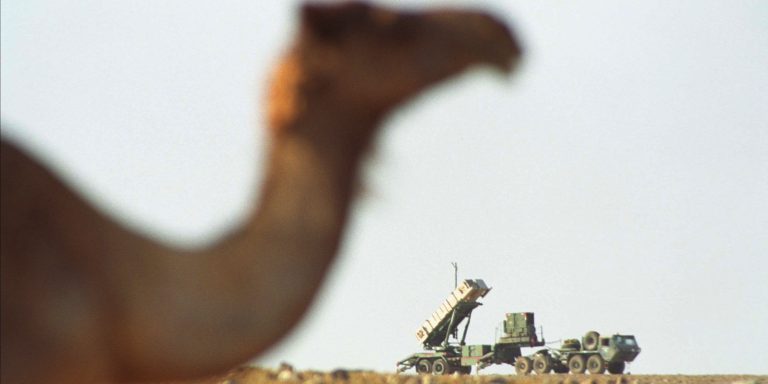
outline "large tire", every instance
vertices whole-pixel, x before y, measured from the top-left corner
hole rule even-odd
[[[574,355],[569,358],[568,363],[568,367],[571,373],[576,374],[583,374],[586,368],[585,363],[584,357],[581,355]]]
[[[583,345],[584,350],[591,351],[595,351],[599,348],[600,337],[599,333],[595,331],[588,331],[583,338],[582,347]]]
[[[462,374],[468,375],[472,373],[472,366],[461,366],[463,367],[459,367],[458,372]]]
[[[592,374],[603,374],[606,369],[606,364],[604,359],[598,354],[594,354],[589,357],[586,364],[588,371]]]
[[[618,361],[610,363],[609,363],[607,367],[609,373],[614,374],[621,374],[624,372],[625,366],[625,362],[623,361]]]
[[[533,369],[538,375],[547,374],[552,370],[552,364],[548,355],[542,354],[538,354],[534,357],[533,364]]]
[[[441,375],[450,374],[451,370],[449,365],[446,360],[441,358],[442,359],[435,360],[432,364],[432,373],[435,375]]]
[[[427,359],[422,359],[417,362],[417,372],[421,374],[430,374],[432,371],[432,363]]]
[[[515,364],[515,370],[518,375],[529,375],[533,368],[532,362],[530,358],[521,356],[516,359]]]

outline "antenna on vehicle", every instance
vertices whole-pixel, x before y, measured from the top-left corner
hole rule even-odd
[[[454,288],[455,290],[458,286],[458,276],[457,269],[458,271],[458,266],[457,262],[453,262],[451,263],[454,269]]]

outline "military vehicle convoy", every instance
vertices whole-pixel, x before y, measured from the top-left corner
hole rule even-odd
[[[534,372],[538,374],[557,373],[583,373],[587,370],[594,374],[603,374],[606,369],[611,373],[623,373],[626,362],[631,362],[641,351],[632,335],[614,335],[602,338],[597,332],[590,331],[581,340],[571,339],[565,340],[559,348],[542,349],[523,357],[521,349],[545,346],[545,339],[537,334],[533,312],[507,313],[503,325],[502,336],[493,344],[466,345],[465,341],[473,310],[482,305],[478,300],[492,290],[480,279],[469,279],[461,282],[433,314],[417,329],[416,336],[425,351],[415,353],[397,362],[397,371],[402,372],[414,367],[418,373],[441,375],[455,373],[470,374],[474,365],[478,370],[493,364],[509,364],[515,366],[516,373],[524,375]],[[460,340],[457,334],[462,323],[464,326]]]

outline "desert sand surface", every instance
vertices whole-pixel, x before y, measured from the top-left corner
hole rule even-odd
[[[632,374],[618,375],[585,375],[555,374],[536,376],[496,375],[484,374],[435,376],[403,373],[399,374],[368,371],[339,369],[328,372],[308,371],[296,371],[284,368],[273,369],[249,367],[241,367],[222,376],[191,382],[195,384],[250,384],[273,383],[298,383],[305,384],[342,383],[357,384],[367,383],[380,384],[543,384],[642,384],[648,383],[677,384],[768,384],[768,376],[760,375],[636,375]]]

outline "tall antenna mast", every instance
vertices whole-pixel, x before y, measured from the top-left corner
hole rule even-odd
[[[457,288],[458,284],[458,276],[457,272],[458,266],[457,262],[453,262],[451,263],[454,269],[454,289]]]

